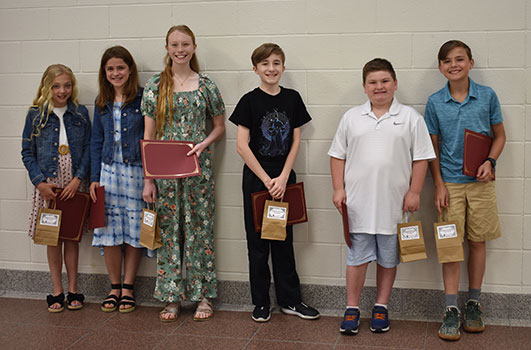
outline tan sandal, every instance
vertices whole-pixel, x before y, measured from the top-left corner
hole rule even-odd
[[[161,311],[159,313],[159,318],[161,322],[169,323],[171,322],[175,322],[177,319],[180,309],[180,304],[177,304],[177,307],[173,307],[167,306]],[[161,316],[165,314],[171,314],[175,316],[172,318],[165,318]]]
[[[213,305],[210,300],[206,299],[208,298],[203,298],[203,300],[199,302],[199,303],[194,314],[193,320],[199,322],[206,321],[212,318],[214,313]],[[208,316],[203,318],[197,317],[195,316],[199,313],[204,313],[208,314]]]

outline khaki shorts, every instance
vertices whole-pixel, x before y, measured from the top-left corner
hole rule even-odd
[[[457,222],[459,233],[466,233],[465,237],[469,240],[475,242],[482,242],[499,238],[501,234],[497,205],[494,180],[487,183],[480,182],[460,183],[444,183],[449,193],[449,205],[446,220],[453,220]]]

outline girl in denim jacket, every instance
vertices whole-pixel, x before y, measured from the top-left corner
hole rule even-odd
[[[140,228],[143,204],[142,193],[144,184],[140,148],[140,141],[144,132],[144,120],[140,110],[142,90],[139,86],[137,69],[132,55],[123,46],[114,46],[106,50],[102,57],[99,72],[99,93],[95,101],[94,120],[91,143],[91,179],[90,192],[92,199],[96,200],[96,187],[105,186],[105,226],[94,230],[92,246],[103,248],[104,258],[111,284],[111,291],[101,305],[101,311],[112,312],[118,308],[121,313],[132,312],[135,308],[135,301],[133,287],[142,253],[140,242]],[[124,274],[123,285],[121,281],[122,261],[124,266]]]
[[[43,207],[45,202],[56,197],[54,187],[65,188],[58,197],[63,200],[72,198],[89,172],[89,148],[91,129],[90,119],[86,107],[78,103],[78,93],[75,77],[71,69],[61,64],[55,64],[48,67],[43,74],[35,99],[27,114],[22,137],[22,159],[35,189],[33,196],[33,207],[30,217],[29,235],[33,238],[35,231],[39,209]],[[67,306],[71,311],[83,308],[84,295],[77,292],[77,282],[79,243],[74,241],[60,239],[57,246],[47,246],[47,255],[53,286],[53,294],[47,296],[48,312],[62,312],[65,299],[62,283],[62,266],[64,257],[68,278]]]

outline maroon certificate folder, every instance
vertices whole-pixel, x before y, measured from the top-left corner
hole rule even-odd
[[[288,217],[287,224],[291,225],[308,221],[306,207],[304,191],[304,186],[302,182],[299,183],[287,185],[283,201],[289,203]],[[261,231],[265,202],[267,200],[271,200],[272,198],[268,191],[262,191],[260,192],[252,193],[251,196],[255,231],[260,232]]]
[[[476,177],[479,166],[485,162],[489,154],[492,143],[492,137],[466,129],[465,128],[463,161],[463,174],[466,175]]]
[[[193,142],[183,141],[161,140],[141,140],[141,153],[145,179],[181,178],[200,175],[200,168],[198,158],[196,154],[189,156],[187,154],[194,146]]]
[[[89,194],[85,192],[76,192],[73,198],[65,201],[58,198],[63,189],[61,188],[55,188],[54,190],[57,194],[53,210],[54,209],[58,209],[62,211],[61,218],[61,224],[59,236],[59,239],[71,240],[79,242],[81,240],[85,225],[89,209],[91,199]]]
[[[348,209],[345,203],[343,201],[342,206],[342,218],[343,228],[344,238],[345,242],[350,249],[351,247],[351,243],[349,227],[348,214]]]
[[[95,203],[91,201],[88,228],[91,229],[97,228],[105,226],[105,195],[104,186],[100,186],[95,189],[97,199]]]

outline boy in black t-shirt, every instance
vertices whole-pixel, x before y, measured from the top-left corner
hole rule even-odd
[[[270,249],[272,259],[274,279],[277,301],[284,313],[295,315],[305,319],[315,319],[319,317],[319,312],[301,301],[299,278],[295,266],[295,259],[293,249],[293,226],[286,226],[287,236],[285,241],[262,240],[260,231],[255,233],[251,200],[251,193],[268,190],[273,198],[279,199],[284,196],[286,185],[296,183],[296,176],[292,168],[300,147],[300,127],[311,120],[302,99],[297,91],[279,86],[279,81],[285,69],[284,65],[285,55],[278,45],[266,42],[254,50],[251,57],[254,72],[261,78],[261,85],[243,96],[238,103],[229,120],[238,126],[237,135],[237,151],[245,163],[242,182],[244,203],[245,225],[247,240],[252,301],[255,306],[252,317],[256,322],[267,322],[271,316],[269,289],[271,277],[268,262]]]

